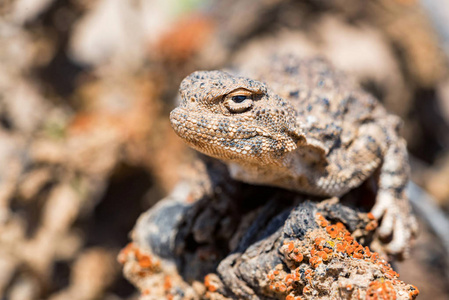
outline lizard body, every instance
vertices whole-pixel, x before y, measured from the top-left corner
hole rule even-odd
[[[405,187],[408,181],[409,167],[405,142],[398,134],[400,120],[387,112],[375,98],[362,90],[349,78],[334,69],[322,59],[301,60],[292,54],[272,57],[257,65],[242,65],[228,73],[223,71],[196,71],[182,81],[180,91],[182,100],[180,106],[171,112],[170,119],[175,132],[195,149],[225,162],[233,178],[252,184],[276,186],[300,192],[321,196],[340,196],[358,186],[379,170],[377,200],[371,212],[379,219],[383,217],[380,234],[386,236],[394,230],[394,235],[388,249],[393,253],[402,252],[415,229],[414,221],[405,192]]]

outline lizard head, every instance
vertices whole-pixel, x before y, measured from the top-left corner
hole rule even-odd
[[[203,153],[223,160],[246,164],[277,163],[284,154],[297,148],[298,143],[304,142],[305,138],[296,122],[295,112],[292,106],[286,101],[272,92],[264,83],[243,77],[237,77],[222,71],[199,71],[193,73],[184,79],[180,86],[181,102],[180,106],[173,110],[170,115],[171,124],[177,134],[193,148]]]

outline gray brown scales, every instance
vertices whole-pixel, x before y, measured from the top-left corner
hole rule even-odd
[[[409,174],[409,168],[405,141],[397,134],[400,120],[387,112],[375,98],[362,90],[345,75],[335,70],[325,61],[318,59],[304,61],[293,55],[274,56],[255,66],[242,65],[231,73],[220,71],[199,71],[193,73],[183,80],[180,87],[181,103],[170,115],[172,126],[178,135],[196,150],[225,162],[233,178],[251,184],[275,186],[319,196],[339,196],[360,185],[379,169],[378,194],[372,212],[377,219],[383,218],[379,233],[385,237],[394,231],[393,238],[388,247],[389,253],[399,253],[404,250],[416,228],[405,190]]]

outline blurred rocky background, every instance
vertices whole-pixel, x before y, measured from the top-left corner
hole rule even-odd
[[[194,70],[225,67],[230,59],[258,61],[265,51],[293,51],[308,56],[321,55],[355,77],[365,89],[377,96],[390,110],[404,118],[403,133],[409,144],[414,181],[433,196],[438,214],[449,215],[449,87],[448,66],[449,44],[449,3],[439,0],[261,0],[0,0],[0,299],[22,300],[35,299],[138,299],[138,292],[122,276],[117,254],[129,241],[128,235],[140,214],[167,195],[184,174],[183,170],[194,156],[173,133],[168,123],[168,112],[174,107],[180,80]],[[408,260],[397,265],[402,279],[419,287],[421,299],[449,299],[447,271],[444,267],[448,254],[444,239],[428,221],[429,214],[421,220],[421,234]]]

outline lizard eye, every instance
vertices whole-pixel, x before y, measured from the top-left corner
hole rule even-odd
[[[248,98],[246,95],[235,95],[237,96],[232,96],[232,100],[236,103],[241,103]]]
[[[238,90],[225,96],[224,102],[223,103],[226,108],[232,113],[241,113],[246,111],[252,107],[253,105],[252,94],[250,91],[244,90]]]

